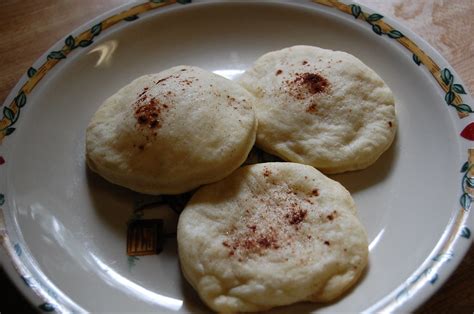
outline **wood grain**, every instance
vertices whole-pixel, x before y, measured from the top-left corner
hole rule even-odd
[[[418,1],[396,0],[385,1],[371,0],[358,0],[358,2],[371,8],[376,11],[383,12],[385,15],[394,17],[419,35],[442,54],[461,77],[472,94],[474,90],[474,43],[472,36],[474,29],[474,23],[472,19],[474,15],[474,2],[469,0],[465,1],[438,1],[428,0]]]
[[[131,1],[121,0],[32,0],[28,1],[10,0],[1,0],[0,5],[2,20],[0,27],[0,63],[2,67],[0,74],[0,101],[2,102],[21,76],[32,64],[40,56],[52,45],[80,25],[112,8]],[[472,37],[474,26],[474,2],[469,0],[422,0],[418,1],[402,0],[358,0],[359,4],[366,5],[381,14],[394,17],[426,40],[444,56],[463,80],[467,89],[472,93],[474,89],[474,41]],[[434,296],[433,296],[416,312],[421,313],[464,313],[472,313],[474,309],[474,247],[472,247],[465,258],[453,275]],[[11,283],[3,271],[0,271],[0,286],[7,289],[6,302],[0,302],[0,312],[34,311]]]

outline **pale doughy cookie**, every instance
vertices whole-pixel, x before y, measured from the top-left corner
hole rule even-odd
[[[347,53],[308,46],[295,46],[265,54],[256,61],[253,67],[240,78],[240,83],[257,97],[255,108],[259,122],[257,134],[257,145],[268,152],[287,160],[311,165],[326,173],[335,173],[365,168],[375,162],[393,141],[397,126],[393,95],[389,88],[377,74],[358,59]]]
[[[255,141],[257,122],[252,106],[254,97],[238,84],[219,76],[196,67],[178,66],[156,74],[142,76],[120,90],[103,103],[93,117],[87,129],[86,140],[87,162],[90,168],[111,182],[118,184],[139,192],[151,194],[175,194],[185,192],[204,184],[220,180],[228,175],[244,162]]]
[[[363,227],[356,217],[355,205],[349,193],[342,185],[328,178],[312,167],[294,163],[281,162],[277,163],[265,163],[242,167],[220,182],[201,187],[194,195],[179,218],[177,237],[181,267],[185,277],[197,291],[204,302],[212,309],[219,312],[237,312],[258,311],[302,301],[324,302],[334,300],[356,282],[367,263],[368,255],[368,240]]]

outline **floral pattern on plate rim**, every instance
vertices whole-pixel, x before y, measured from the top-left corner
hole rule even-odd
[[[474,149],[468,149],[468,159],[460,169],[463,174],[461,183],[462,193],[460,200],[461,208],[451,224],[451,232],[439,241],[440,247],[433,253],[431,258],[425,263],[421,271],[416,272],[400,287],[395,290],[395,297],[390,300],[382,307],[375,310],[380,311],[394,311],[398,305],[405,302],[417,291],[427,284],[434,285],[439,277],[439,270],[442,265],[454,258],[453,248],[458,237],[469,239],[471,234],[469,227],[465,225],[471,206],[474,194]],[[369,14],[363,11],[360,5],[354,4],[345,4],[337,0],[312,0],[316,3],[331,7],[364,21],[370,25],[374,33],[380,36],[385,35],[392,39],[397,41],[412,53],[412,59],[417,66],[424,65],[445,93],[444,100],[449,107],[454,107],[460,119],[470,116],[473,111],[470,105],[464,103],[461,95],[466,93],[464,88],[461,84],[455,83],[454,76],[448,68],[441,69],[435,61],[412,41],[401,32],[385,22],[382,15],[374,12]],[[459,136],[474,142],[474,121],[465,126]]]
[[[15,123],[19,120],[21,110],[27,103],[27,96],[50,70],[70,53],[79,47],[84,48],[94,43],[94,39],[104,30],[108,29],[120,22],[132,22],[139,19],[140,14],[175,3],[186,4],[192,0],[150,0],[108,17],[77,36],[70,35],[66,37],[63,48],[49,52],[44,63],[38,67],[30,67],[26,72],[27,79],[11,103],[3,108],[3,115],[0,121],[0,146],[2,141],[16,130]],[[422,271],[416,272],[400,287],[395,290],[395,297],[388,301],[380,310],[394,310],[399,304],[404,302],[426,284],[435,284],[439,277],[438,273],[441,266],[454,258],[453,247],[459,238],[471,239],[471,230],[465,225],[474,197],[474,149],[468,149],[468,160],[461,167],[462,179],[461,184],[460,209],[453,220],[447,227],[451,230],[439,241],[440,247],[433,252]],[[433,59],[400,31],[392,27],[384,21],[384,16],[375,12],[371,13],[364,12],[360,5],[343,3],[337,0],[312,0],[313,3],[333,8],[350,15],[369,24],[373,32],[380,36],[385,35],[390,38],[397,41],[412,53],[412,59],[417,66],[425,65],[445,94],[444,99],[447,105],[454,108],[461,119],[467,117],[474,112],[471,106],[463,102],[462,95],[466,94],[464,87],[460,84],[455,82],[454,74],[447,68],[441,69]],[[24,283],[34,291],[43,301],[37,308],[45,312],[64,311],[55,292],[49,288],[48,284],[31,276],[21,260],[23,258],[22,249],[19,243],[12,245],[5,229],[0,229],[0,241],[21,277]],[[460,135],[464,139],[474,142],[474,121],[466,125]],[[0,206],[4,206],[6,196],[0,193]],[[5,157],[0,156],[0,166],[6,163]],[[0,208],[0,222],[3,222],[3,208]]]

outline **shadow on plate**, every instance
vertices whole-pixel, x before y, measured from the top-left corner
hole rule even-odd
[[[363,169],[340,174],[329,175],[329,177],[341,183],[351,194],[368,188],[381,182],[389,176],[393,171],[393,167],[398,156],[398,136],[396,136],[393,143],[387,151],[383,153],[377,161],[366,169]]]
[[[97,216],[103,224],[111,228],[115,232],[119,233],[123,236],[125,236],[126,226],[126,222],[130,219],[133,212],[134,201],[139,194],[128,189],[112,184],[93,172],[86,166],[86,172],[87,184],[90,196],[92,202],[92,206],[97,214]]]
[[[203,303],[197,293],[194,289],[187,281],[183,275],[181,271],[179,276],[180,280],[179,286],[181,290],[183,298],[184,306],[184,310],[188,312],[195,313],[209,313],[210,309]]]

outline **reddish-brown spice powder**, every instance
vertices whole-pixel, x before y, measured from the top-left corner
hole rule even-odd
[[[337,211],[335,210],[333,210],[333,212],[327,215],[326,218],[331,221],[335,219],[337,215]]]
[[[172,76],[167,76],[169,77],[166,77],[162,79],[161,79],[154,83],[157,85],[165,81],[171,77]]]
[[[306,112],[312,113],[316,113],[317,109],[317,105],[313,103],[314,104],[309,105],[306,110]]]
[[[147,92],[149,88],[148,87],[144,87],[144,89],[142,91],[138,96],[139,98],[143,98],[141,97],[144,96]],[[146,100],[146,97],[145,98]]]
[[[148,102],[142,105],[138,105],[135,110],[135,116],[139,125],[143,126],[147,126],[151,129],[159,128],[160,126],[159,116],[161,112],[161,109],[157,100],[153,98]]]
[[[272,174],[271,173],[271,172],[268,168],[264,167],[263,175],[266,177],[267,177]]]
[[[262,197],[255,197],[258,201],[262,203],[262,206],[255,209],[243,209],[239,225],[242,223],[241,227],[232,226],[225,232],[226,238],[221,244],[228,249],[228,256],[235,256],[236,260],[240,261],[249,256],[267,254],[267,250],[277,250],[290,245],[302,238],[309,240],[313,238],[304,227],[303,223],[308,217],[309,209],[305,208],[306,203],[302,204],[308,198],[301,199],[302,193],[298,193],[290,189],[276,193],[276,198],[267,199]],[[264,167],[261,174],[265,177],[268,173]]]
[[[304,73],[299,75],[298,75],[294,82],[306,86],[308,90],[311,94],[321,93],[325,91],[326,91],[327,87],[328,87],[329,83],[325,78],[320,75],[316,73]]]
[[[288,214],[289,222],[292,225],[297,225],[301,223],[306,217],[307,215],[307,211],[298,207],[297,208],[293,207],[292,206],[290,214]]]
[[[301,100],[305,99],[310,95],[326,92],[329,88],[330,84],[329,84],[328,80],[319,74],[315,73],[294,73],[294,79],[285,80],[284,82],[288,87],[287,91],[289,94],[297,99]],[[316,112],[316,104],[311,104],[306,111],[312,113]],[[279,88],[282,89],[282,87]]]

